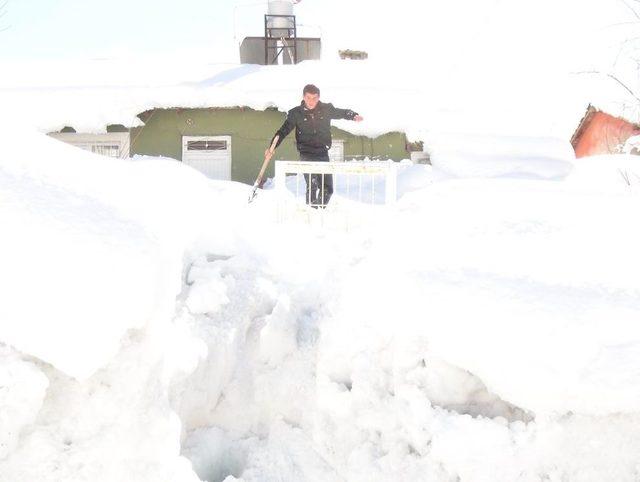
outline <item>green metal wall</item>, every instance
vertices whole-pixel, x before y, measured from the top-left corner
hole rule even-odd
[[[275,132],[281,125],[287,114],[274,110],[258,111],[247,108],[228,108],[176,109],[157,109],[143,113],[140,117],[145,123],[144,127],[134,128],[131,132],[131,156],[136,154],[168,157],[181,160],[182,154],[182,136],[204,136],[227,135],[232,137],[232,180],[252,184],[255,180],[264,159],[264,152]],[[373,139],[362,136],[355,136],[345,131],[332,127],[333,140],[340,139],[345,141],[344,148],[345,160],[365,157],[399,160],[409,157],[406,147],[406,137],[403,133],[393,132]],[[267,171],[269,177],[274,175],[273,160],[295,160],[299,158],[295,145],[294,133],[291,133],[279,147]]]

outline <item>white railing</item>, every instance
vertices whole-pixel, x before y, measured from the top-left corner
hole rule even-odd
[[[366,211],[371,212],[371,209],[365,210],[369,206],[392,206],[397,200],[397,163],[391,161],[310,162],[293,161],[275,161],[275,188],[279,201],[279,219],[283,220],[294,211],[309,211],[308,206],[326,208],[317,210],[344,214],[348,212],[362,214]],[[305,176],[315,175],[320,177],[320,185],[319,202],[315,204],[308,199]],[[332,176],[333,186],[333,193],[328,204],[322,204],[325,176]]]

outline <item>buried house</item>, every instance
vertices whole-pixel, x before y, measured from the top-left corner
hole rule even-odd
[[[172,63],[134,62],[113,60],[72,62],[47,80],[47,85],[24,85],[24,79],[0,79],[0,99],[5,110],[15,114],[51,137],[90,151],[111,157],[126,158],[142,155],[171,158],[189,165],[211,178],[253,183],[259,171],[269,142],[286,117],[286,109],[299,103],[303,85],[312,78],[339,107],[349,106],[364,113],[366,126],[339,121],[332,127],[333,144],[330,154],[332,159],[345,161],[363,159],[400,161],[423,153],[421,147],[407,142],[407,107],[416,94],[402,86],[388,85],[387,79],[371,75],[375,69],[365,63],[342,62],[330,65],[313,61],[294,65],[268,66],[213,64],[194,62],[185,66],[184,59],[176,59],[176,69],[168,68]],[[298,160],[294,136],[292,132],[278,149],[273,160]],[[273,176],[275,166],[272,162],[266,176]],[[371,92],[376,94],[376,102],[372,102]]]
[[[285,119],[286,114],[275,109],[257,110],[248,107],[212,108],[162,108],[145,111],[138,116],[145,124],[131,129],[130,155],[147,155],[173,158],[191,166],[213,179],[238,181],[250,184],[254,182],[264,159],[264,152],[276,131]],[[390,132],[374,138],[356,135],[332,126],[333,143],[330,152],[330,158],[335,161],[364,159],[401,160],[409,157],[406,135],[400,132]],[[298,155],[295,146],[295,137],[292,132],[277,150],[273,160],[298,160]],[[275,164],[271,162],[266,176],[273,177]]]
[[[571,139],[571,143],[574,149],[577,158],[594,155],[620,153],[627,151],[624,146],[630,138],[640,134],[640,126],[620,117],[616,117],[600,110],[589,104],[585,114],[579,124]]]
[[[54,138],[98,154],[121,158],[139,155],[171,158],[189,165],[212,179],[253,183],[264,161],[264,152],[276,131],[285,119],[286,114],[275,109],[257,110],[247,107],[211,108],[156,108],[140,113],[138,117],[144,125],[128,129],[121,125],[108,125],[105,133],[79,133],[69,126],[60,131],[48,134]],[[406,135],[401,132],[390,132],[374,138],[355,135],[332,125],[333,143],[329,154],[332,161],[368,159],[398,161],[410,157]],[[295,145],[295,136],[292,132],[277,150],[273,160],[298,160],[298,155]],[[274,176],[274,161],[267,170],[267,177]]]

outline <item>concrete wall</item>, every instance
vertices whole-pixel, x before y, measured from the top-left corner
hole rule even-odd
[[[232,180],[252,184],[255,180],[264,159],[264,152],[276,131],[284,121],[286,114],[276,110],[257,111],[247,108],[236,108],[230,109],[211,108],[207,109],[158,109],[140,114],[141,119],[146,123],[144,127],[131,129],[131,154],[162,156],[182,160],[182,135],[203,136],[228,135],[232,137]],[[373,139],[362,136],[356,136],[336,128],[332,128],[333,139],[344,139],[345,159],[360,159],[364,157],[399,160],[408,158],[409,154],[406,150],[406,137],[403,133],[393,132]],[[299,159],[295,144],[295,136],[293,131],[276,151],[273,160],[295,160]],[[274,173],[272,161],[266,175],[272,177]]]
[[[265,48],[264,37],[246,37],[243,41],[240,47],[240,53],[241,63],[246,64],[252,64],[265,65]],[[298,38],[296,42],[298,62],[305,60],[316,60],[320,59],[321,53],[321,40],[318,38]],[[285,65],[293,63],[286,48],[282,55],[283,55]],[[276,54],[276,49],[269,49],[269,59],[273,59]],[[273,48],[276,44],[275,40],[269,40],[269,45]]]

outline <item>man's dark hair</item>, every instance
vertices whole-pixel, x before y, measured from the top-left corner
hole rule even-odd
[[[315,95],[320,95],[320,89],[316,86],[312,84],[308,84],[304,87],[303,92],[303,96],[308,93]]]

